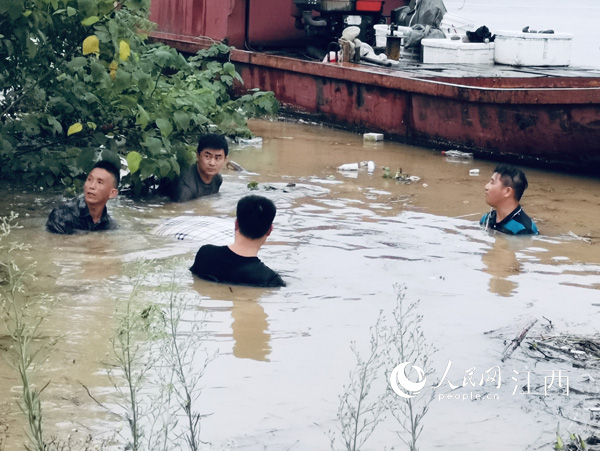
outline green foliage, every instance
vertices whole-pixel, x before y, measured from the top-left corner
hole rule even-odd
[[[130,174],[122,180],[137,194],[147,192],[163,178],[171,179],[179,174],[181,166],[190,163],[198,136],[209,131],[234,136],[252,136],[246,125],[247,118],[277,113],[278,104],[271,92],[251,91],[237,99],[233,95],[233,85],[242,81],[230,59],[230,48],[224,44],[216,44],[188,59],[170,47],[147,43],[147,34],[153,26],[148,20],[149,0],[127,0],[116,4],[113,0],[0,0],[0,60],[5,62],[0,68],[0,175],[4,178],[15,177],[39,185],[70,184],[87,173],[98,158],[120,159],[130,164]]]

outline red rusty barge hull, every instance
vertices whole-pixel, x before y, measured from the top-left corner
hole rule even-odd
[[[308,113],[320,120],[360,131],[381,132],[388,138],[405,143],[443,149],[458,149],[472,152],[481,157],[600,174],[600,69],[548,68],[517,68],[505,66],[485,66],[413,64],[394,69],[345,63],[322,63],[275,55],[233,49],[232,58],[245,83],[245,89],[256,88],[273,91],[280,102],[298,111]],[[191,53],[211,44],[211,40],[156,32],[154,38]]]

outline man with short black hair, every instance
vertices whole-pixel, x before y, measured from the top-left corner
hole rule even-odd
[[[59,234],[72,234],[78,231],[95,231],[110,230],[117,227],[115,222],[107,212],[106,204],[109,199],[113,199],[117,196],[120,179],[119,169],[109,161],[104,160],[96,163],[90,172],[84,184],[84,192],[82,196],[67,202],[53,209],[49,216],[46,225],[48,231]]]
[[[228,144],[226,140],[222,135],[214,134],[204,135],[199,139],[196,156],[196,163],[181,171],[180,176],[169,194],[172,200],[176,202],[184,202],[208,195],[218,193],[220,187],[222,183],[222,177],[219,173],[223,166],[227,158],[228,152]]]
[[[285,286],[285,283],[278,274],[263,264],[257,256],[258,252],[267,239],[273,228],[272,224],[276,213],[276,208],[272,201],[262,196],[250,195],[243,198],[238,202],[236,215],[234,244],[227,246],[204,245],[200,248],[190,269],[193,273],[201,278],[217,282],[266,287],[276,287]]]
[[[525,175],[520,169],[506,165],[498,165],[495,169],[490,181],[485,185],[485,195],[487,204],[492,207],[489,213],[484,214],[480,222],[481,225],[488,229],[496,230],[503,233],[514,235],[518,235],[539,234],[538,230],[535,224],[523,210],[519,203],[524,191],[529,186]]]

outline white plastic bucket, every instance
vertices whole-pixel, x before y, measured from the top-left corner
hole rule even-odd
[[[378,25],[374,25],[376,42],[376,47],[386,47],[386,43],[387,39],[386,37],[389,33],[389,25],[383,24],[376,24]]]
[[[496,33],[494,58],[496,63],[517,66],[570,66],[572,39],[574,35],[567,33],[555,33],[551,34],[539,33],[525,33],[521,31],[498,31]]]

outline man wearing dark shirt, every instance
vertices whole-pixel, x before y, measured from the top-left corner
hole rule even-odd
[[[84,186],[84,194],[53,209],[46,223],[47,230],[53,233],[62,234],[72,234],[78,231],[97,231],[108,230],[116,228],[116,223],[107,212],[106,205],[107,201],[116,197],[118,193],[118,187],[120,176],[118,168],[108,161],[99,161],[89,173]]]
[[[216,282],[265,287],[276,287],[285,286],[285,283],[278,274],[263,264],[257,256],[259,250],[266,241],[273,228],[272,223],[276,213],[276,208],[272,201],[261,196],[251,195],[240,199],[237,206],[234,244],[227,246],[204,245],[200,248],[190,269],[194,274],[202,278]]]
[[[222,177],[219,173],[225,163],[228,153],[228,145],[226,140],[223,136],[215,134],[208,134],[201,137],[198,144],[195,164],[181,171],[180,176],[174,186],[171,190],[170,195],[171,199],[176,202],[184,202],[208,195],[218,193],[220,187],[222,183]]]
[[[480,224],[487,229],[496,230],[503,233],[514,235],[524,235],[539,234],[538,230],[535,224],[523,210],[519,203],[522,196],[528,184],[525,174],[520,170],[511,166],[504,165],[500,165],[496,167],[490,180],[485,187],[485,193],[486,201],[493,209],[481,217]]]

